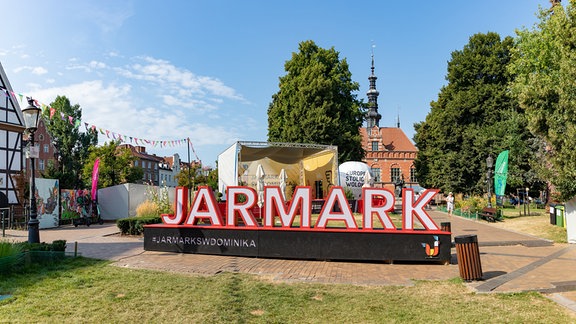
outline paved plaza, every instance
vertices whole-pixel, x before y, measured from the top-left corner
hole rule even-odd
[[[258,275],[272,281],[367,285],[412,285],[415,280],[445,280],[460,276],[455,247],[452,251],[452,259],[450,265],[432,264],[347,262],[270,259],[143,251],[143,238],[120,236],[118,228],[112,223],[80,227],[66,226],[40,231],[41,242],[63,239],[67,241],[67,252],[75,252],[86,257],[111,260],[115,266],[205,275],[211,275],[223,272],[238,272]],[[449,217],[445,212],[431,211],[431,215],[437,223],[450,222],[453,237],[472,234],[477,235],[483,279],[467,282],[470,288],[482,293],[538,291],[575,312],[576,310],[576,245],[557,244],[535,237],[496,227],[482,220],[471,220],[456,216]],[[6,230],[6,239],[27,240],[27,231]]]

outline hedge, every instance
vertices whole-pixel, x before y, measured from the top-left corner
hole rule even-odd
[[[142,235],[143,231],[144,225],[151,224],[157,224],[162,222],[160,216],[153,216],[151,217],[132,217],[128,218],[120,219],[116,222],[117,226],[120,230],[122,235]]]

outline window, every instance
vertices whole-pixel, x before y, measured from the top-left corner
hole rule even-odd
[[[376,141],[372,141],[371,143],[372,149],[370,150],[374,151],[378,151],[378,142]]]
[[[40,159],[39,160],[39,170],[41,170],[41,171],[45,169],[45,167],[44,160]]]
[[[375,183],[380,182],[381,182],[381,172],[380,168],[371,168],[371,172],[374,179],[373,179]]]
[[[152,167],[151,161],[148,161],[148,169],[151,169]]]
[[[391,182],[395,182],[399,181],[401,177],[400,169],[401,168],[393,167],[391,169],[391,178],[390,176]]]
[[[48,144],[44,144],[43,147],[43,152],[45,153],[49,153],[49,146]]]
[[[134,166],[138,166],[139,162],[140,161],[136,160],[134,162]]]
[[[44,139],[44,135],[42,134],[41,134],[38,136],[38,140],[41,141],[45,140]]]
[[[410,182],[417,183],[416,171],[414,167],[411,167],[410,170]]]

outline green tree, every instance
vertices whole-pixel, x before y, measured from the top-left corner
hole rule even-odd
[[[55,114],[50,118],[51,111],[45,109],[42,116],[45,120],[47,129],[58,152],[58,163],[48,163],[46,170],[43,175],[48,178],[54,178],[59,180],[61,188],[76,189],[82,187],[82,182],[83,176],[82,172],[84,164],[87,160],[90,147],[95,146],[98,140],[97,132],[88,129],[84,132],[80,132],[80,121],[82,117],[82,110],[78,104],[72,105],[67,97],[63,96],[57,96],[56,100],[49,105],[55,110]],[[73,118],[71,122],[69,117]]]
[[[205,175],[200,164],[193,163],[190,169],[186,168],[182,168],[180,172],[176,177],[179,186],[189,187],[195,190],[200,186],[208,186],[217,191],[218,183],[218,176],[217,171],[213,170],[207,175]]]
[[[100,159],[99,166],[99,176],[98,187],[103,188],[125,183],[133,183],[141,180],[143,176],[143,172],[142,168],[133,166],[133,162],[137,159],[131,153],[130,149],[119,147],[117,141],[111,141],[99,147],[91,147],[88,161],[84,166],[84,181],[87,186],[91,185],[93,168],[96,159]]]
[[[186,167],[181,169],[179,173],[176,177],[179,186],[187,187],[195,190],[199,185],[203,185],[203,179],[199,172],[201,165],[192,163],[190,168]]]
[[[218,170],[217,168],[212,170],[208,173],[208,175],[206,179],[206,184],[214,190],[217,190],[218,188]]]
[[[486,34],[477,34],[472,36],[462,50],[453,52],[451,60],[448,64],[447,85],[442,88],[436,101],[431,103],[431,111],[423,122],[415,124],[415,143],[419,150],[415,164],[420,184],[426,187],[440,188],[444,191],[450,191],[470,193],[482,193],[487,191],[486,159],[490,154],[494,159],[503,150],[510,149],[508,184],[508,189],[525,184],[528,180],[535,183],[537,179],[527,179],[530,169],[528,161],[532,155],[529,146],[533,138],[526,128],[526,120],[516,101],[510,94],[507,87],[511,77],[506,68],[510,61],[513,39],[508,37],[502,40],[498,34],[490,32]]]
[[[537,148],[541,158],[538,170],[541,177],[549,180],[560,194],[560,199],[566,200],[576,196],[576,124],[576,1],[572,0],[566,7],[557,4],[550,10],[541,9],[538,23],[530,30],[525,28],[517,31],[516,47],[514,53],[515,60],[510,66],[510,72],[516,75],[512,88],[527,116],[529,129],[541,139],[541,145]]]
[[[339,60],[339,53],[332,48],[328,50],[319,47],[311,40],[299,43],[299,53],[293,53],[291,59],[285,63],[285,70],[287,74],[279,78],[279,91],[273,95],[268,110],[268,140],[272,142],[286,142],[338,145],[339,161],[362,160],[364,153],[358,128],[362,127],[363,115],[360,103],[353,92],[359,90],[359,84],[352,81],[351,76],[346,59]]]

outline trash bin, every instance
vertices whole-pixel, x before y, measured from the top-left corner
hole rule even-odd
[[[556,225],[556,209],[555,211],[556,204],[550,204],[549,212],[550,214],[550,224],[555,225]]]
[[[462,235],[454,237],[454,240],[456,248],[458,265],[459,271],[461,278],[467,281],[482,279],[483,274],[482,272],[480,256],[478,245],[477,236],[475,235]]]
[[[556,211],[556,225],[561,227],[565,227],[564,216],[564,206],[562,205],[556,205],[555,209]]]
[[[441,222],[441,231],[451,232],[451,223],[449,222]]]

